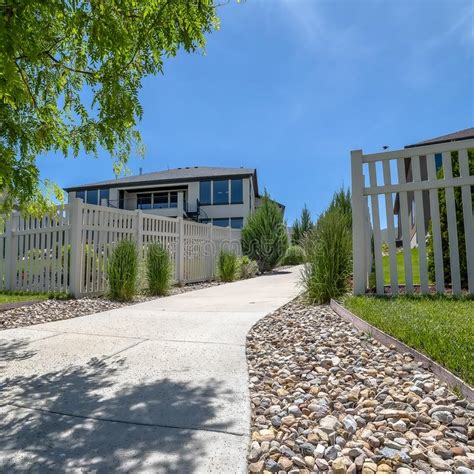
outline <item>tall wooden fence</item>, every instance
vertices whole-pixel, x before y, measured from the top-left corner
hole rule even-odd
[[[405,292],[414,292],[414,269],[412,263],[412,247],[417,247],[419,259],[418,265],[420,291],[425,294],[434,289],[438,292],[451,291],[458,294],[463,290],[461,278],[461,257],[467,268],[467,290],[474,294],[474,221],[473,217],[474,175],[470,174],[470,167],[468,150],[474,148],[474,139],[365,155],[361,150],[352,151],[353,260],[354,294],[364,294],[368,287],[374,261],[376,293],[383,294],[389,285],[393,295],[399,292],[399,283],[403,277]],[[431,250],[435,277],[429,281],[427,240],[432,242]],[[386,218],[386,240],[388,251],[383,252],[381,222],[384,214]],[[398,252],[402,252],[404,275],[398,274],[397,268]],[[440,214],[440,194],[442,194],[446,212]],[[459,173],[453,173],[453,165],[455,158],[459,165]],[[464,239],[460,239],[458,229],[464,229]],[[389,282],[384,281],[384,271],[389,274]],[[447,228],[448,239],[441,234]],[[462,196],[456,203],[455,194]],[[394,217],[394,205],[397,213]]]
[[[104,294],[107,290],[107,263],[115,244],[124,239],[137,241],[140,256],[144,257],[148,243],[157,241],[166,247],[172,256],[175,281],[184,283],[212,280],[216,275],[216,258],[222,250],[229,250],[239,255],[241,251],[239,230],[148,214],[141,211],[129,211],[94,205],[85,204],[78,198],[71,203],[57,208],[55,213],[41,218],[25,218],[15,213],[6,222],[0,237],[0,289],[20,291],[55,292],[67,292],[77,297]]]

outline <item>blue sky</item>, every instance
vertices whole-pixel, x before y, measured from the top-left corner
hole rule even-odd
[[[134,175],[141,166],[145,172],[182,166],[240,166],[257,168],[261,187],[287,206],[286,218],[290,224],[306,202],[314,217],[324,209],[335,190],[350,183],[350,150],[362,148],[366,152],[380,151],[383,144],[395,149],[411,143],[472,126],[474,122],[474,2],[470,0],[345,0],[249,0],[240,3],[232,2],[219,8],[221,30],[210,35],[205,54],[181,54],[166,61],[163,76],[145,78],[141,95],[145,115],[139,126],[146,148],[146,160],[131,157],[129,166]],[[62,186],[113,178],[111,158],[104,152],[98,160],[81,155],[77,160],[48,155],[39,159],[41,174]]]

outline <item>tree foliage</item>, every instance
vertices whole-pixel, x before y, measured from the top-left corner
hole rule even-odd
[[[468,285],[467,259],[462,199],[462,192],[460,187],[454,187],[455,210],[457,226],[458,250],[460,268],[461,286],[466,289]],[[442,247],[444,276],[445,284],[452,283],[450,262],[449,239],[446,200],[446,193],[444,189],[439,189],[438,193],[440,217],[440,224]],[[435,275],[434,252],[432,232],[432,224],[430,223],[428,242],[428,267],[429,277],[431,281],[435,281]],[[458,177],[460,173],[459,161],[457,152],[453,152],[452,163],[452,171],[454,177]],[[474,176],[474,150],[469,150],[468,155],[470,174]],[[472,206],[474,210],[474,187],[471,187],[471,192]],[[443,170],[441,167],[437,174],[438,179],[443,179]]]
[[[114,168],[117,173],[121,171],[132,150],[142,152],[139,132],[135,128],[143,113],[138,94],[144,76],[162,72],[164,59],[176,55],[179,49],[192,52],[205,47],[205,34],[219,27],[213,0],[6,0],[0,2],[0,190],[4,210],[8,211],[16,201],[22,209],[32,211],[47,206],[47,199],[41,195],[38,168],[36,162],[38,155],[53,151],[69,156],[77,156],[80,150],[95,155],[101,147],[115,158]]]
[[[296,219],[292,228],[291,241],[293,245],[301,245],[303,239],[305,234],[312,228],[313,224],[311,218],[310,212],[305,204],[302,210],[300,219]]]
[[[275,202],[266,194],[262,199],[261,205],[249,218],[246,224],[242,230],[242,245],[243,253],[257,262],[260,273],[272,270],[278,263],[285,254],[288,244],[288,239],[286,226],[283,219],[283,213]]]
[[[342,215],[346,216],[345,221],[349,228],[352,229],[352,211],[351,194],[349,189],[345,190],[343,186],[341,189],[335,192],[327,211],[337,209]]]

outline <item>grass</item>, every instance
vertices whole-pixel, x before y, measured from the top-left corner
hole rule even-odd
[[[413,282],[415,285],[420,284],[419,261],[419,255],[418,248],[412,248],[411,251],[412,271],[413,275]],[[405,275],[404,256],[402,250],[396,253],[397,270],[398,280],[398,284],[405,285]],[[384,285],[390,285],[390,259],[389,255],[382,255],[382,262],[384,277]],[[370,279],[370,286],[375,288],[375,272],[372,272]]]
[[[344,301],[344,305],[355,314],[371,324],[430,357],[471,385],[474,385],[474,300],[466,298],[445,296],[410,296],[406,295],[392,298],[380,297],[347,297]]]
[[[412,248],[411,251],[411,255],[413,278],[413,284],[420,284],[419,261],[419,255],[418,248]],[[404,257],[403,252],[397,252],[396,256],[397,266],[398,284],[405,284],[405,274]],[[383,263],[384,281],[385,285],[390,285],[390,261],[388,255],[384,255],[382,258]]]
[[[49,298],[49,295],[45,293],[39,293],[17,292],[0,292],[0,304],[20,302],[31,301],[41,301]]]

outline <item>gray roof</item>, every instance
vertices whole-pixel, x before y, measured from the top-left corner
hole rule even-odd
[[[417,147],[419,146],[430,145],[455,141],[470,139],[474,138],[474,127],[473,127],[455,132],[420,142],[413,144],[405,146],[405,148]]]
[[[67,192],[99,187],[126,187],[131,185],[136,186],[162,184],[167,184],[177,182],[196,181],[208,178],[231,177],[239,177],[252,176],[254,181],[254,186],[256,194],[258,194],[256,169],[250,168],[235,168],[213,167],[206,167],[196,166],[194,167],[187,167],[171,169],[143,174],[134,176],[130,176],[103,181],[68,187],[63,189]]]

